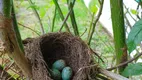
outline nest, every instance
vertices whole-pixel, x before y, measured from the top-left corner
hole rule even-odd
[[[38,38],[32,39],[28,39],[24,41],[25,45],[25,47],[26,57],[30,60],[32,68],[33,79],[36,80],[52,80],[49,73],[48,68],[51,68],[51,66],[55,60],[62,59],[67,63],[67,65],[71,67],[73,71],[73,75],[72,80],[88,80],[88,74],[90,74],[90,69],[88,68],[82,68],[90,65],[90,58],[89,49],[87,45],[78,37],[76,37],[68,33],[50,33],[45,35],[44,35]]]

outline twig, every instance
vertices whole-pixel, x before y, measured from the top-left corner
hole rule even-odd
[[[89,21],[90,23],[90,25],[88,33],[87,42],[89,42],[89,39],[91,32],[93,25],[92,27],[93,24],[95,13],[91,14],[90,12],[91,17],[91,21]]]
[[[102,58],[97,54],[99,53],[97,53],[90,48],[90,51],[96,55],[103,63],[105,63]]]
[[[132,28],[132,27],[127,17],[126,18],[126,14],[124,17],[125,17],[127,25],[128,25],[131,30]]]
[[[33,10],[36,16],[37,17],[40,24],[41,33],[44,34],[45,34],[44,28],[40,17],[35,7],[32,7]],[[32,1],[33,0],[29,0],[27,1],[31,4],[29,5],[34,5]]]
[[[38,32],[34,30],[20,23],[17,23],[20,25],[32,31],[38,35],[39,36],[41,35],[38,33],[36,33]]]
[[[124,3],[124,7],[132,19],[136,22],[137,21],[131,14],[125,4]]]
[[[142,0],[139,4],[141,7],[142,9]],[[142,16],[142,11],[141,13],[141,18]]]
[[[100,69],[100,71],[99,69],[100,73],[104,74],[104,75],[109,77],[113,80],[129,80],[129,79],[122,76],[118,74],[108,71],[104,69]]]
[[[71,10],[70,10],[63,22],[59,31],[60,33],[61,31],[62,30],[64,25],[65,25],[68,18],[71,12]]]
[[[79,68],[79,69],[76,73],[76,74],[82,70],[88,68],[95,67],[99,65],[95,64],[94,65],[86,66]]]
[[[57,8],[57,9],[62,20],[63,22],[64,20],[64,16],[58,3],[57,0],[53,0],[54,3]],[[68,32],[71,33],[69,27],[65,21],[65,27]],[[60,31],[61,31],[61,30],[60,29]]]
[[[98,1],[101,6],[101,1],[99,0]]]
[[[142,54],[141,52],[140,54],[136,55],[137,56],[127,61],[116,66],[111,68],[106,69],[109,70],[109,71],[120,67],[125,65],[135,60],[141,56]]]
[[[101,5],[99,11],[99,12],[94,23],[93,22],[93,27],[90,35],[88,40],[88,44],[89,46],[94,32],[95,30],[96,25],[102,13],[104,0],[102,0]]]
[[[138,3],[136,10],[138,11],[140,3],[139,5]],[[138,14],[136,15],[139,20],[140,18]]]
[[[69,11],[70,9],[71,11],[70,17],[73,29],[76,36],[79,36],[79,33],[77,23],[76,21],[74,12],[73,7],[75,3],[73,5],[73,2],[69,0],[67,0],[68,7]],[[75,2],[76,0],[73,1]]]
[[[67,20],[72,11],[73,6],[74,8],[75,1],[76,0],[74,0],[72,8],[70,9],[68,13],[63,22],[59,31],[60,33]]]
[[[87,27],[83,33],[82,33],[80,37],[81,37],[86,33],[87,29]]]

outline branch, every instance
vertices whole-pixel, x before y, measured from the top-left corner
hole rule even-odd
[[[75,3],[73,5],[73,2],[69,0],[67,0],[68,7],[69,11],[70,9],[71,11],[70,17],[73,29],[76,36],[79,36],[79,33],[77,23],[76,21],[74,12],[73,7]],[[73,1],[75,2],[76,0]]]
[[[44,34],[45,33],[43,25],[39,15],[35,7],[32,7],[33,11],[34,11],[35,15],[37,18],[40,24],[41,33]],[[27,1],[31,4],[29,5],[34,5],[32,1],[33,0],[29,0]]]
[[[81,37],[86,33],[87,29],[86,27],[85,30],[80,36]]]
[[[120,67],[125,65],[135,60],[141,56],[142,54],[141,52],[140,54],[136,55],[137,56],[127,61],[116,66],[111,68],[106,69],[109,70],[109,71]]]
[[[66,23],[67,20],[72,11],[73,6],[74,8],[75,1],[76,0],[74,0],[72,8],[70,9],[68,13],[63,22],[59,31],[61,32],[61,31],[63,27]]]
[[[99,11],[99,12],[94,23],[93,22],[93,27],[90,35],[88,39],[88,45],[90,45],[93,34],[95,30],[96,25],[102,13],[104,0],[102,0],[101,5]]]
[[[54,3],[57,8],[57,9],[62,20],[63,22],[64,20],[64,16],[58,3],[57,0],[53,0]],[[68,32],[71,33],[69,28],[66,22],[65,23],[65,27]],[[61,29],[60,30],[61,32]]]
[[[99,72],[109,77],[113,80],[129,80],[129,79],[115,73],[108,71],[104,69],[100,69],[99,71],[101,71]]]
[[[41,35],[38,33],[36,33],[38,32],[34,30],[20,23],[17,23],[20,25],[32,31],[38,35],[39,36]]]
[[[132,19],[136,22],[137,21],[131,14],[125,4],[124,3],[124,7]]]

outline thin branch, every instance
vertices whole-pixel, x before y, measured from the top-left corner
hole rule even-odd
[[[20,25],[32,31],[38,35],[39,36],[41,35],[38,33],[36,33],[38,32],[34,30],[20,23],[17,23]]]
[[[32,7],[33,10],[40,24],[41,33],[44,34],[45,34],[44,28],[40,17],[35,7]],[[35,4],[31,1],[33,0],[28,0],[30,4],[30,5],[34,5]]]
[[[62,30],[64,25],[65,25],[68,18],[71,12],[71,10],[70,10],[63,22],[59,31],[60,33],[61,31]]]
[[[118,74],[108,71],[104,69],[100,69],[100,71],[99,69],[100,73],[104,74],[104,75],[109,77],[113,80],[129,80],[129,79],[122,76]]]
[[[129,21],[127,17],[126,18],[126,14],[124,17],[125,17],[126,22],[130,29],[132,29],[132,26]]]
[[[102,13],[104,0],[102,0],[101,5],[99,11],[99,12],[94,23],[93,22],[93,27],[90,35],[88,41],[88,45],[90,45],[93,34],[95,30],[96,25]]]
[[[125,65],[135,60],[141,56],[142,54],[141,52],[140,54],[136,55],[137,56],[127,61],[116,66],[111,68],[106,69],[109,70],[109,71],[120,67]]]
[[[129,10],[124,3],[124,7],[132,19],[136,22],[137,20],[133,17],[129,11]]]
[[[57,9],[62,20],[63,22],[64,20],[64,16],[58,3],[57,0],[53,0],[54,3],[57,8]],[[65,23],[65,27],[68,32],[71,33],[69,27],[65,21],[64,25]],[[60,29],[60,31],[61,31],[61,30]]]
[[[139,3],[139,4],[141,7],[142,9],[142,2]],[[142,16],[142,11],[141,13],[141,18]]]
[[[70,9],[68,13],[63,22],[59,31],[61,32],[61,31],[63,27],[66,23],[67,19],[68,20],[70,13],[71,15],[72,9],[74,6],[76,0],[74,0],[72,8]]]
[[[86,27],[85,30],[81,35],[80,37],[81,37],[86,33],[87,29]]]
[[[88,33],[87,42],[89,42],[89,38],[91,34],[91,32],[93,25],[92,27],[95,15],[95,13],[91,14],[90,12],[90,14],[92,18],[90,22],[90,25]]]
[[[73,7],[74,5],[72,1],[68,0],[67,1],[69,11],[70,9],[71,11],[70,17],[73,29],[76,36],[79,36],[79,33],[77,24],[74,12]],[[76,0],[74,0],[74,1],[75,1]]]
[[[101,1],[99,0],[98,1],[101,6]]]
[[[92,51],[94,50],[90,48],[90,51],[96,55],[103,63],[105,63],[102,58],[98,55],[99,54],[94,51]]]

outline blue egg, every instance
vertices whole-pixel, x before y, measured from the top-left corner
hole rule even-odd
[[[56,61],[55,61],[52,66],[53,69],[57,69],[61,71],[66,65],[65,61],[61,59]]]
[[[55,80],[61,80],[61,75],[60,71],[56,69],[52,69],[51,72],[51,77]]]
[[[70,80],[72,76],[73,72],[71,68],[69,67],[65,67],[64,69],[63,67],[62,74],[62,80]]]

